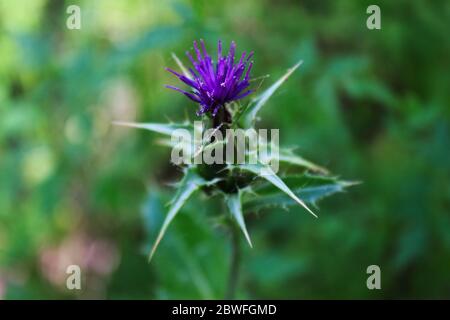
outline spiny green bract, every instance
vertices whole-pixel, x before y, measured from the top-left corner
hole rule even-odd
[[[150,253],[149,260],[152,258],[169,225],[185,203],[193,194],[200,191],[222,195],[224,202],[230,213],[242,231],[250,246],[253,246],[245,224],[244,213],[255,211],[270,207],[279,207],[286,208],[292,205],[300,205],[313,215],[317,217],[304,203],[314,204],[320,199],[338,192],[342,192],[345,188],[354,184],[353,182],[342,181],[330,175],[326,169],[311,162],[296,154],[289,149],[279,148],[279,161],[282,167],[287,164],[290,168],[296,168],[296,174],[284,174],[281,178],[272,171],[270,175],[260,175],[261,169],[271,170],[267,163],[247,164],[215,164],[211,165],[201,164],[189,164],[183,166],[183,176],[177,185],[177,190],[170,204],[170,208]],[[221,130],[227,128],[254,128],[258,112],[266,103],[273,94],[294,71],[301,65],[301,61],[286,72],[280,79],[244,106],[234,103],[226,105],[217,115],[203,115],[203,123],[211,128],[216,128],[221,126]],[[183,123],[142,123],[114,122],[119,125],[145,129],[166,135],[163,144],[170,147],[175,147],[170,138],[175,129],[188,129],[193,135],[194,125],[187,121]],[[208,140],[201,145],[201,149],[207,148],[216,143]],[[174,59],[182,71],[186,69],[174,54]]]

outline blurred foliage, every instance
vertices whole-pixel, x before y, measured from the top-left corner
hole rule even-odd
[[[157,122],[195,117],[196,105],[162,87],[175,81],[164,70],[164,66],[176,67],[170,52],[180,55],[191,47],[193,39],[203,38],[210,47],[219,39],[238,42],[238,51],[255,50],[253,77],[268,75],[272,81],[301,58],[305,62],[263,109],[261,127],[280,128],[281,144],[299,148],[302,155],[362,184],[351,191],[320,202],[319,219],[312,219],[299,208],[264,210],[245,219],[255,248],[249,249],[242,237],[243,261],[238,298],[450,298],[450,42],[449,38],[450,2],[445,0],[381,1],[382,30],[370,31],[366,28],[366,9],[371,1],[291,1],[250,0],[237,3],[214,0],[132,1],[0,0],[0,298],[223,298],[228,266],[229,247],[227,234],[213,223],[224,209],[217,201],[190,200],[170,228],[154,260],[148,265],[146,256],[167,208],[171,188],[167,184],[177,180],[179,173],[168,161],[169,151],[157,145],[154,133],[110,126],[112,120]],[[65,289],[66,266],[79,263],[83,273],[83,290],[74,292]],[[82,30],[66,29],[66,6],[77,3],[82,9]],[[373,263],[381,266],[382,290],[369,291],[366,287],[366,268]]]

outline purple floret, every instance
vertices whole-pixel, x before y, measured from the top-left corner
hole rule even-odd
[[[249,61],[253,55],[253,51],[247,55],[243,53],[238,63],[234,64],[236,44],[232,40],[229,52],[227,56],[222,56],[222,45],[220,39],[218,43],[218,55],[216,64],[208,54],[205,47],[204,41],[200,40],[202,52],[199,49],[195,40],[194,47],[197,59],[195,60],[189,52],[186,53],[193,65],[195,70],[189,67],[190,77],[178,73],[168,68],[165,69],[176,76],[183,82],[192,88],[192,92],[188,92],[173,86],[165,86],[182,93],[195,102],[200,104],[200,108],[197,112],[197,115],[202,115],[211,111],[213,117],[217,114],[218,110],[227,103],[241,99],[250,94],[253,90],[248,90],[250,72],[253,63]]]

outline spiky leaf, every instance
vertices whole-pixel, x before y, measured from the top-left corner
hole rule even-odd
[[[171,53],[172,57],[182,71],[185,76],[190,79],[192,78],[192,76],[188,71],[188,70],[181,61],[176,55],[175,53]]]
[[[194,128],[193,125],[187,122],[183,123],[140,123],[128,122],[114,121],[113,124],[128,127],[144,129],[166,135],[171,136],[174,131],[180,129],[185,129],[193,133]]]
[[[261,162],[266,163],[271,163],[277,156],[277,160],[281,163],[284,163],[295,166],[302,167],[306,169],[314,172],[318,172],[324,174],[329,174],[327,169],[312,162],[296,154],[290,149],[284,148],[280,148],[274,144],[269,144],[265,147],[268,151],[270,145],[270,153],[260,155],[261,159]]]
[[[318,176],[306,174],[302,175],[284,177],[284,181],[291,187],[295,195],[307,203],[315,204],[318,200],[339,192],[344,192],[345,188],[346,188],[359,183],[357,182],[345,181],[339,180],[335,177]],[[256,211],[263,208],[274,207],[287,207],[297,204],[293,200],[280,191],[272,185],[267,183],[254,189],[256,196],[249,196],[242,200],[245,211]]]
[[[157,248],[169,225],[179,211],[191,195],[196,191],[202,186],[208,183],[195,172],[195,168],[188,168],[185,175],[177,187],[178,189],[173,200],[171,202],[170,209],[164,221],[160,231],[152,248],[149,257],[149,261],[151,260]]]
[[[290,197],[303,207],[317,219],[317,215],[306,206],[306,204],[294,194],[290,188],[274,173],[270,166],[265,164],[258,163],[256,164],[250,164],[230,165],[231,168],[237,168],[251,172],[254,174],[263,178],[269,182],[274,186],[279,189]]]
[[[246,227],[244,219],[242,210],[241,197],[241,192],[237,192],[237,193],[229,195],[226,196],[226,203],[230,212],[235,219],[245,236],[250,246],[251,247],[252,247],[252,243]]]
[[[239,118],[242,119],[242,125],[246,128],[250,127],[255,122],[257,113],[258,113],[268,100],[276,91],[287,79],[304,61],[300,61],[291,68],[278,80],[267,89],[260,95],[251,101],[247,107],[243,112],[242,115],[238,115]]]

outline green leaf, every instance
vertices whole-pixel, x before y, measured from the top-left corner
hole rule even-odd
[[[241,197],[241,192],[240,192],[227,196],[226,197],[226,203],[228,207],[230,212],[236,220],[243,233],[252,249],[252,243],[246,227],[244,219],[242,210]]]
[[[121,126],[131,127],[135,128],[144,129],[159,133],[170,136],[175,130],[181,129],[185,129],[193,133],[194,128],[193,125],[187,122],[183,123],[167,123],[169,124],[161,123],[140,123],[128,122],[114,121],[113,124]]]
[[[285,163],[305,168],[311,171],[318,172],[323,174],[327,174],[330,172],[325,168],[320,166],[300,156],[295,154],[292,150],[283,148],[277,150],[278,147],[273,144],[271,144],[270,148],[271,150],[262,161],[264,163],[269,163],[274,160],[273,157],[278,157],[277,160],[282,163]],[[267,150],[269,149],[267,146]]]
[[[181,61],[176,55],[175,53],[172,53],[172,57],[182,71],[185,76],[190,79],[192,78],[191,74],[188,71],[188,70]]]
[[[329,173],[327,172],[329,171],[325,168],[315,164],[308,160],[298,155],[297,155],[290,150],[282,149],[280,149],[279,156],[279,161],[282,162],[288,163],[294,165],[304,167],[312,171],[319,172],[325,174]]]
[[[268,100],[275,92],[287,79],[303,62],[302,60],[295,65],[291,68],[277,81],[260,95],[251,101],[243,112],[242,116],[243,122],[243,126],[246,128],[252,126],[256,120],[256,116],[259,111],[265,104]],[[241,118],[240,114],[237,118]]]
[[[188,153],[188,157],[195,158],[200,154],[205,152],[210,151],[217,147],[219,145],[226,145],[226,140],[217,140],[210,142],[211,135],[205,135],[196,151],[194,149],[191,141],[182,140],[178,141],[172,141],[172,139],[164,138],[158,139],[157,142],[160,145],[165,146],[171,148],[178,147]],[[217,127],[214,131],[219,130]]]
[[[181,208],[192,194],[199,189],[202,185],[206,185],[207,183],[204,179],[197,175],[193,168],[189,168],[181,181],[177,187],[178,189],[176,194],[174,198],[171,203],[170,209],[164,221],[160,231],[149,255],[149,261],[151,260],[157,248],[169,225]]]
[[[294,200],[303,207],[317,219],[317,215],[307,207],[305,203],[295,195],[292,191],[273,171],[269,165],[262,164],[258,163],[259,164],[244,164],[233,166],[229,165],[232,167],[237,168],[251,172],[256,175],[267,180],[269,182],[274,186],[282,191]]]
[[[305,174],[301,175],[284,177],[285,183],[291,187],[295,195],[307,203],[315,204],[318,200],[339,192],[344,192],[346,188],[359,183],[358,182],[342,181],[334,177],[318,176]],[[274,207],[286,207],[295,205],[295,201],[285,195],[272,185],[270,184],[265,184],[254,189],[256,196],[248,197],[242,201],[245,210],[259,210],[263,208]]]

